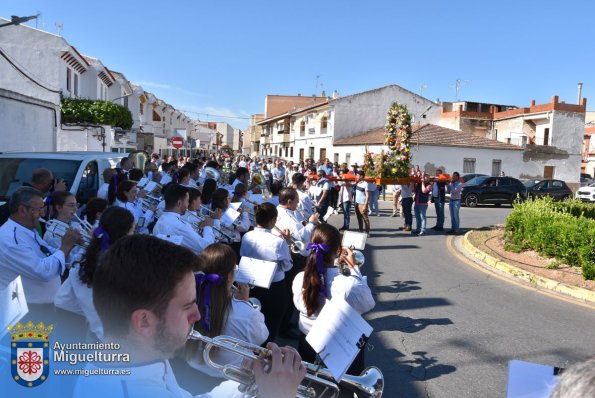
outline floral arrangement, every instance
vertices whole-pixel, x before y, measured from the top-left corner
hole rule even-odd
[[[381,172],[376,174],[383,178],[404,178],[408,176],[410,168],[411,157],[410,146],[410,141],[413,134],[411,122],[411,116],[407,109],[406,105],[394,102],[391,106],[387,116],[386,133],[385,143],[388,147],[388,152],[381,155],[382,167],[376,169]]]

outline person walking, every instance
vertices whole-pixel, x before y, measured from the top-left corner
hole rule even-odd
[[[436,176],[437,180],[432,183],[432,201],[434,204],[437,220],[436,225],[431,229],[437,231],[443,231],[444,219],[444,209],[446,189],[446,183],[438,180],[438,179],[442,173],[442,169],[436,169]]]
[[[416,218],[416,230],[417,236],[421,236],[425,234],[426,226],[426,215],[428,204],[430,194],[432,186],[430,183],[428,174],[424,174],[423,178],[421,182],[415,184],[415,203],[414,210]]]
[[[446,233],[451,234],[458,234],[460,231],[460,221],[459,212],[461,204],[461,194],[463,186],[460,176],[458,172],[454,172],[452,175],[451,182],[449,185],[450,196],[449,208],[451,223],[451,229]]]
[[[356,204],[355,209],[357,219],[360,232],[364,232],[369,233],[370,229],[370,224],[368,212],[368,208],[370,196],[370,192],[368,188],[368,183],[364,179],[364,171],[359,170],[356,174],[358,177],[358,181],[355,187],[356,190],[355,195],[355,200]]]
[[[402,212],[404,219],[404,224],[403,231],[412,231],[412,210],[413,200],[414,182],[413,183],[400,185],[401,204]]]

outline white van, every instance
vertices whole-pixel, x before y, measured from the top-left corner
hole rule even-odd
[[[23,182],[31,183],[32,171],[38,168],[44,168],[52,171],[54,178],[66,180],[68,189],[75,195],[79,204],[86,204],[89,198],[96,196],[97,191],[103,182],[102,174],[104,169],[116,167],[120,160],[128,154],[109,152],[24,152],[16,153],[0,153],[0,204],[4,203],[16,189],[22,186]]]

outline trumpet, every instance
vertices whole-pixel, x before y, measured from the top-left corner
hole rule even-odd
[[[260,311],[262,307],[262,305],[259,299],[255,297],[249,297],[248,301],[250,305],[251,305],[253,309]],[[234,282],[231,286],[232,291],[235,292],[239,292],[238,282]],[[251,289],[255,286],[249,285],[249,288]]]
[[[68,228],[54,219],[46,220],[42,218],[37,219],[46,225],[46,230],[62,238],[64,237]],[[81,227],[79,231],[81,235],[82,243],[76,245],[86,249],[89,245],[93,237],[92,233]]]
[[[215,214],[215,212],[207,207],[201,204],[200,209],[203,214],[206,213],[210,216],[213,217]],[[229,227],[234,226],[240,226],[242,222],[239,217],[232,222],[232,225],[229,225]]]
[[[89,236],[93,236],[92,235],[94,228],[88,221],[84,220],[82,220],[76,213],[74,216],[76,221],[81,227],[85,234]]]
[[[290,242],[290,249],[292,253],[297,254],[298,254],[304,250],[304,244],[301,240],[297,240],[292,238],[291,233],[288,238]],[[274,229],[280,233],[283,238],[284,233],[281,229],[274,225]]]
[[[191,216],[196,219],[196,223],[192,223],[198,231],[198,224],[199,224],[205,220],[205,217],[201,217],[198,215],[192,212],[188,211],[187,213]],[[210,227],[229,242],[233,242],[233,237],[225,233],[220,229],[215,227],[215,226]],[[215,213],[210,210],[208,210],[212,213]]]
[[[365,258],[364,254],[360,251],[358,250],[354,250],[351,246],[349,249],[353,251],[355,259],[355,264],[358,268],[363,266],[365,262]],[[350,275],[351,273],[349,269],[349,265],[339,259],[337,259],[337,261],[340,271],[343,275]]]
[[[261,347],[230,336],[219,336],[212,338],[203,335],[191,328],[187,338],[189,340],[199,341],[205,344],[203,355],[204,363],[222,372],[227,379],[239,382],[241,391],[253,396],[257,389],[253,373],[249,370],[232,365],[215,363],[210,357],[210,349],[217,348],[227,350],[246,359],[255,360],[261,359],[270,360],[270,350]],[[358,376],[346,375],[336,383],[329,371],[317,365],[306,362],[301,362],[307,369],[305,379],[310,383],[324,388],[323,392],[317,396],[322,396],[329,392],[333,398],[339,397],[339,386],[352,392],[361,397],[372,398],[381,398],[384,387],[384,379],[381,371],[376,367],[368,367]],[[299,385],[296,397],[303,398],[313,398],[318,395],[312,386]]]

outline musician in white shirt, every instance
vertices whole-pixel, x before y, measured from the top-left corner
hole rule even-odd
[[[128,361],[117,358],[108,365],[113,370],[123,371],[106,377],[93,375],[79,377],[73,395],[77,398],[107,397],[112,398],[155,398],[159,397],[178,398],[190,398],[191,394],[179,386],[168,360],[186,344],[189,330],[201,317],[196,304],[196,285],[194,271],[201,268],[201,260],[190,250],[150,236],[137,234],[120,239],[106,253],[95,273],[93,284],[93,296],[95,305],[104,327],[105,343],[118,344],[117,353],[129,355]],[[295,350],[285,347],[281,349],[271,343],[272,361],[251,361],[249,365],[253,371],[260,398],[292,398],[296,396],[297,387],[305,375],[306,370]],[[225,381],[214,390],[200,397],[239,397],[238,384],[231,381]],[[90,371],[106,367],[106,363],[90,364],[85,368]],[[112,350],[101,352],[105,355],[116,353]]]
[[[137,187],[135,182],[128,180],[126,180],[119,183],[116,195],[116,199],[114,205],[127,209],[133,214],[135,221],[136,231],[140,233],[148,233],[148,225],[152,222],[156,206],[150,206],[144,211],[142,206],[140,200],[137,200]]]
[[[285,273],[291,270],[293,264],[287,242],[284,238],[273,235],[271,231],[276,224],[278,211],[271,203],[264,203],[255,207],[256,228],[243,236],[239,255],[261,260],[277,262],[277,266],[269,289],[254,287],[252,294],[262,302],[262,311],[265,317],[265,322],[269,331],[269,341],[274,341],[278,334],[282,319],[287,307],[287,294]]]
[[[300,313],[299,324],[301,335],[298,346],[298,350],[306,362],[314,362],[316,354],[305,339],[312,327],[325,303],[333,297],[342,297],[360,314],[370,311],[375,305],[366,277],[362,275],[355,261],[354,253],[349,249],[341,247],[341,234],[336,228],[328,224],[321,224],[313,231],[311,242],[308,246],[312,251],[307,261],[305,270],[297,275],[293,282],[293,302]],[[364,367],[364,351],[362,349],[346,373],[353,374],[360,374]],[[342,263],[349,273],[345,276],[338,267]]]
[[[54,304],[57,308],[74,313],[85,318],[89,329],[93,334],[92,342],[103,340],[103,327],[93,303],[92,290],[93,278],[100,256],[113,244],[119,239],[134,232],[134,218],[128,210],[113,206],[106,210],[102,216],[98,227],[94,231],[92,239],[81,262],[71,269],[68,278],[61,286],[54,299]],[[77,337],[82,338],[83,334]]]
[[[21,187],[11,195],[9,206],[10,217],[0,228],[0,289],[3,289],[20,274],[29,307],[32,311],[32,304],[52,304],[56,293],[60,286],[60,276],[66,268],[65,258],[80,238],[80,234],[75,229],[69,228],[65,232],[58,250],[52,249],[39,235],[36,229],[40,216],[46,210],[41,192],[31,187]]]
[[[233,285],[237,263],[237,259],[233,249],[227,245],[218,243],[209,246],[200,254],[203,261],[202,274],[196,274],[197,286],[197,303],[202,319],[194,325],[195,330],[206,336],[213,337],[221,335],[229,336],[256,345],[260,345],[264,343],[268,336],[263,314],[249,302],[250,287],[243,284]],[[212,376],[220,378],[224,377],[221,371],[207,366],[202,359],[201,345],[189,340],[186,346],[186,360],[190,366]],[[218,350],[211,354],[211,359],[219,364],[231,364],[240,367],[243,357],[225,350]]]
[[[296,210],[296,214],[300,217],[300,221],[308,220],[311,215],[314,214],[314,205],[308,193],[304,191],[304,185],[306,181],[306,177],[301,173],[295,173],[292,177],[292,187],[297,190],[299,197],[299,202],[298,206]]]
[[[182,238],[181,245],[193,250],[196,254],[200,254],[207,246],[215,242],[215,238],[212,227],[214,220],[207,218],[203,221],[203,237],[199,234],[192,224],[181,218],[188,208],[189,200],[189,196],[187,188],[178,184],[172,184],[165,190],[165,210],[156,223],[153,229],[153,236],[164,235],[178,236]]]
[[[108,199],[108,195],[109,185],[111,179],[114,174],[117,174],[117,170],[110,168],[105,168],[102,174],[104,182],[103,183],[99,188],[97,192],[97,197],[107,200]]]
[[[240,249],[241,235],[249,230],[251,226],[249,215],[246,208],[238,208],[240,215],[233,223],[225,222],[221,221],[221,231],[227,236],[231,238],[229,242],[239,258],[240,256]],[[230,207],[231,200],[228,189],[219,188],[215,190],[212,198],[211,209],[213,211],[219,210],[224,214]]]

